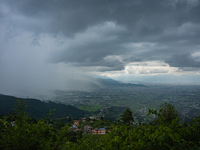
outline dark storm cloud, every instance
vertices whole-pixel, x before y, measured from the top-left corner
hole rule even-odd
[[[199,22],[199,16],[198,18],[199,10],[199,4],[197,4],[190,9],[189,3],[191,5],[188,1],[163,1],[153,0],[149,1],[145,0],[131,2],[127,1],[101,0],[103,1],[95,0],[78,0],[74,1],[70,0],[57,1],[53,0],[46,1],[34,0],[20,0],[18,1],[11,1],[5,2],[11,7],[12,11],[16,12],[24,16],[31,18],[42,18],[44,22],[49,22],[48,27],[47,25],[45,30],[42,26],[37,28],[41,32],[52,32],[57,33],[61,32],[68,35],[83,31],[89,27],[106,21],[112,21],[122,25],[126,25],[130,32],[133,33],[138,32],[137,34],[142,36],[147,35],[155,35],[155,33],[159,33],[166,29],[166,27],[173,26],[179,26],[185,22]]]
[[[173,55],[170,59],[166,60],[166,64],[167,63],[172,66],[177,67],[200,67],[200,61],[194,59],[196,58],[190,55],[192,54],[186,53],[182,53],[184,54],[177,54]]]
[[[0,16],[7,15],[7,19],[5,20],[11,27],[35,33],[35,36],[42,34],[51,34],[54,36],[61,34],[68,39],[75,39],[74,42],[52,57],[56,56],[55,58],[51,58],[53,62],[80,63],[79,65],[106,66],[103,62],[104,58],[111,55],[117,55],[128,54],[135,55],[131,52],[137,51],[134,46],[130,51],[122,46],[128,43],[147,42],[160,44],[161,47],[166,47],[173,45],[173,47],[170,47],[170,51],[179,51],[179,49],[182,49],[182,45],[192,43],[191,48],[193,52],[198,51],[196,48],[200,44],[198,42],[200,38],[200,29],[199,25],[200,21],[200,4],[198,0],[171,0],[167,1],[151,0],[126,1],[104,0],[62,0],[58,1],[52,0],[17,0],[19,1],[9,0],[7,1],[3,0],[1,6],[5,10]],[[156,50],[152,49],[147,49],[143,55],[134,56],[139,60],[143,60],[146,52],[152,54],[148,56],[156,55],[157,51],[162,52],[162,48],[155,47]],[[106,27],[106,23],[115,24],[104,32],[101,31],[101,25]],[[87,39],[84,44],[79,44],[80,42],[79,35],[83,34],[86,32],[82,37]],[[92,39],[88,38],[87,34],[100,34],[99,37]],[[131,62],[132,58],[128,61],[128,57],[125,57],[124,64]],[[32,44],[38,44],[36,37]],[[109,40],[109,37],[116,37],[115,39]],[[168,53],[167,47],[163,53]],[[120,33],[117,29],[123,28]],[[95,32],[90,28],[96,28]],[[160,59],[158,58],[153,56],[153,59]],[[172,55],[169,51],[169,56]],[[106,40],[102,40],[103,37]]]

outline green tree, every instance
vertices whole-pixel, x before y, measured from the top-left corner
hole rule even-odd
[[[159,116],[160,121],[164,122],[165,123],[170,123],[175,119],[179,119],[179,113],[177,109],[176,110],[175,106],[169,103],[165,103],[167,102],[164,103],[160,105]]]
[[[134,122],[133,113],[128,107],[123,113],[124,114],[122,114],[120,119],[125,123],[123,124],[127,124],[130,125],[131,122]]]
[[[61,130],[61,131],[57,133],[54,128],[47,124],[42,120],[40,120],[34,123],[30,117],[28,116],[24,110],[26,106],[25,107],[24,102],[18,101],[18,103],[14,110],[15,110],[16,114],[15,118],[9,122],[5,120],[7,119],[0,120],[0,149],[10,149],[15,150],[22,149],[20,150],[35,149],[49,149],[49,150],[53,149],[57,149],[63,145],[66,141],[67,139],[64,137],[62,135],[70,131],[66,130]],[[56,143],[60,143],[59,145]]]
[[[162,103],[159,108],[159,111],[151,109],[149,109],[149,113],[147,114],[153,114],[157,116],[156,121],[160,123],[172,123],[172,121],[176,119],[178,122],[179,117],[179,113],[177,109],[176,110],[175,106],[169,103],[165,103],[167,102],[163,103]]]

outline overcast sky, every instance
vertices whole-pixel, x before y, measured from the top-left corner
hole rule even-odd
[[[0,0],[0,93],[26,95],[41,94],[46,90],[51,90],[58,89],[62,90],[71,89],[85,89],[90,87],[87,81],[96,82],[88,76],[106,76],[125,81],[139,81],[151,79],[156,79],[151,81],[169,82],[171,81],[200,83],[200,0],[136,0],[132,1],[128,0]]]

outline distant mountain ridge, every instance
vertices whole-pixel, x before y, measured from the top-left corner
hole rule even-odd
[[[129,83],[125,83],[115,80],[114,80],[110,78],[97,78],[97,80],[100,84],[101,85],[104,87],[142,87],[146,85],[140,84],[135,84]]]
[[[7,115],[9,115],[10,112],[15,112],[13,111],[14,105],[18,104],[17,103],[17,99],[24,102],[27,106],[25,110],[29,116],[36,119],[43,118],[48,114],[50,109],[52,109],[56,108],[55,112],[54,110],[54,114],[52,117],[52,118],[65,117],[69,117],[78,118],[83,117],[87,114],[89,114],[89,112],[87,111],[81,110],[75,107],[70,105],[58,104],[50,101],[47,103],[48,102],[43,102],[39,100],[35,99],[28,99],[19,98],[12,96],[4,95],[0,95],[0,114]]]

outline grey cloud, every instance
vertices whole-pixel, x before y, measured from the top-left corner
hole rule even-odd
[[[65,34],[72,34],[83,31],[89,26],[98,24],[107,21],[113,21],[119,24],[126,25],[134,35],[138,30],[140,35],[145,30],[149,32],[158,30],[160,32],[168,26],[179,26],[183,23],[192,21],[191,16],[197,16],[199,5],[198,4],[187,11],[188,3],[186,0],[185,1],[177,2],[173,7],[173,1],[164,2],[166,1],[153,0],[150,2],[146,0],[138,1],[111,1],[104,0],[100,1],[98,0],[90,1],[92,0],[80,1],[82,0],[74,1],[69,0],[67,1],[57,1],[51,0],[47,1],[33,0],[28,1],[22,0],[16,1],[10,1],[6,2],[14,11],[19,13],[24,16],[30,18],[40,18],[45,19],[42,21],[47,21],[49,20],[49,24],[46,28],[48,29],[40,29],[43,31],[55,32],[56,33],[61,32]]]
[[[186,44],[194,42],[192,47],[199,45],[198,43],[200,36],[198,33],[200,29],[199,27],[198,29],[200,4],[197,0],[192,2],[187,0],[177,1],[163,1],[155,0],[149,1],[145,0],[135,1],[116,1],[112,0],[108,1],[106,0],[98,1],[100,0],[70,1],[72,0],[64,1],[65,0],[57,1],[51,0],[47,1],[33,0],[25,1],[27,0],[12,1],[1,1],[10,11],[10,16],[14,15],[20,17],[11,17],[6,20],[11,26],[32,32],[36,35],[41,34],[50,34],[54,35],[61,34],[65,37],[73,39],[75,38],[77,34],[87,32],[91,27],[98,26],[102,26],[106,22],[112,22],[119,26],[123,26],[126,30],[116,34],[117,31],[111,32],[109,34],[105,33],[100,38],[106,38],[110,36],[117,36],[117,39],[110,41],[98,41],[98,38],[84,45],[77,43],[71,45],[61,52],[55,52],[51,58],[53,62],[57,63],[61,62],[70,63],[81,63],[78,65],[91,64],[93,67],[97,62],[101,62],[106,56],[115,55],[131,54],[130,50],[122,47],[123,44],[134,42],[149,42],[158,43],[164,46],[168,47],[173,44],[171,51],[176,51],[177,47],[181,46],[180,43],[182,40]],[[149,57],[155,60],[154,53],[164,52],[161,50],[156,49],[147,52]],[[145,52],[144,54],[136,57],[135,61],[145,59]],[[167,47],[164,53],[171,55]],[[132,59],[128,60],[127,56],[124,64],[132,61]],[[33,43],[38,44],[36,39]],[[52,58],[52,57],[56,56],[56,58]]]
[[[54,60],[54,62],[79,63],[76,65],[83,66],[102,66],[109,67],[113,66],[114,68],[118,68],[114,66],[119,65],[118,69],[119,68],[123,68],[125,67],[121,67],[122,62],[118,63],[120,62],[116,59],[114,61],[112,56],[110,60],[106,58],[110,56],[121,55],[123,47],[121,46],[123,42],[119,40],[119,38],[121,34],[125,29],[123,27],[117,26],[112,22],[108,22],[104,23],[100,26],[96,26],[92,27],[84,32],[78,34],[71,40],[70,40],[60,53],[55,53],[54,57],[50,59],[50,61]]]
[[[200,61],[196,61],[194,56],[193,58],[191,55],[192,54],[186,53],[182,53],[180,54],[176,54],[174,55],[170,58],[165,61],[167,63],[171,66],[176,67],[200,67]]]
[[[198,22],[197,20],[199,12],[199,3],[190,8],[188,0],[173,2],[175,1],[163,1],[155,0],[149,1],[145,0],[135,1],[117,1],[109,0],[111,1],[103,0],[102,1],[96,0],[87,0],[83,1],[79,0],[75,1],[67,0],[69,1],[58,1],[48,0],[50,1],[31,0],[27,1],[23,0],[16,1],[5,1],[6,4],[12,8],[9,8],[28,18],[41,18],[40,23],[45,22],[47,23],[45,27],[42,25],[38,26],[35,30],[39,32],[47,32],[55,34],[59,33],[63,33],[67,36],[74,35],[74,33],[80,32],[86,30],[90,26],[98,24],[107,21],[112,21],[118,24],[127,26],[134,39],[138,36],[145,38],[150,37],[157,34],[161,34],[166,28],[171,27],[177,27],[186,22]],[[130,41],[132,37],[129,37]]]

